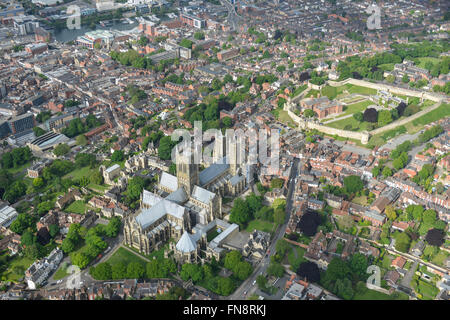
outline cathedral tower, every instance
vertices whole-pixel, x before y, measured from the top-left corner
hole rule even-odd
[[[194,154],[192,151],[189,151],[187,156],[184,152],[177,152],[176,157],[176,167],[177,171],[178,187],[183,186],[187,194],[190,196],[195,185],[199,185],[199,164],[195,163]]]

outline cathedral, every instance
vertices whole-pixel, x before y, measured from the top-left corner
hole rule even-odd
[[[198,246],[205,247],[205,235],[195,234],[195,230],[210,224],[216,219],[222,219],[222,197],[227,195],[234,196],[244,191],[248,180],[243,176],[239,167],[235,164],[228,165],[225,157],[199,172],[199,165],[194,163],[192,154],[190,159],[181,153],[177,153],[176,170],[176,177],[164,171],[161,176],[155,193],[144,190],[141,196],[140,209],[134,214],[130,215],[124,219],[124,244],[134,248],[147,255],[163,246],[171,239],[177,242],[177,246],[173,246],[176,257],[188,257],[188,261],[193,262],[198,259],[196,253],[193,259],[191,252],[195,243],[196,251]],[[185,258],[181,258],[179,262],[184,263]]]

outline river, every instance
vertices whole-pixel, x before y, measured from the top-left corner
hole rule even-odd
[[[119,22],[116,22],[111,25],[106,27],[102,27],[101,25],[97,24],[95,29],[83,25],[80,29],[73,29],[71,30],[67,28],[57,32],[53,30],[53,35],[56,40],[60,42],[66,42],[74,40],[79,36],[83,35],[87,32],[95,30],[117,30],[121,31],[126,30],[130,30],[137,27],[138,23],[133,19],[134,22],[132,24]]]

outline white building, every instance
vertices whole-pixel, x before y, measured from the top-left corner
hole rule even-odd
[[[0,226],[7,228],[10,226],[13,221],[17,218],[18,214],[16,210],[12,207],[1,201],[0,206]]]
[[[56,270],[60,263],[63,257],[63,251],[57,247],[45,258],[32,264],[25,272],[25,279],[28,285],[28,288],[34,290],[37,286],[42,284],[48,277],[48,276],[52,271]]]

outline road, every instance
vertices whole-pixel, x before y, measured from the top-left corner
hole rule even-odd
[[[227,18],[228,22],[230,25],[231,30],[236,31],[238,28],[238,23],[240,18],[237,14],[235,10],[235,6],[232,4],[227,0],[220,0],[221,4],[225,6],[228,10],[229,13],[228,14]]]
[[[112,240],[107,240],[108,244],[111,249],[99,259],[97,258],[92,261],[85,269],[81,271],[80,276],[80,285],[88,286],[97,281],[89,275],[89,269],[90,267],[106,261],[120,248],[123,241],[123,234],[122,229],[116,238],[110,239]],[[51,277],[47,280],[47,283],[44,287],[47,289],[63,289],[67,288],[68,282],[67,284],[68,277],[63,278],[61,283],[57,283],[57,281],[53,279],[54,272]],[[69,256],[67,256],[61,261],[60,266],[66,261],[69,266],[71,265]]]
[[[295,183],[294,181],[297,176],[298,169],[299,159],[295,158],[293,163],[288,185],[289,185],[288,193],[286,201],[286,212],[285,223],[277,229],[269,247],[269,254],[266,254],[263,259],[259,262],[251,276],[241,284],[241,285],[233,294],[228,297],[228,300],[243,300],[253,292],[257,289],[255,281],[258,276],[265,274],[270,262],[270,257],[275,254],[275,250],[276,242],[284,236],[285,232],[290,216],[293,206],[293,192],[295,188]]]

